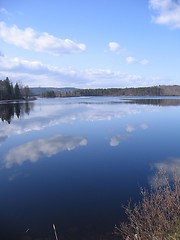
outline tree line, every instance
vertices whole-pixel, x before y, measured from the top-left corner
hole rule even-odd
[[[23,86],[17,83],[13,84],[9,79],[7,76],[6,79],[2,80],[0,80],[0,100],[13,100],[28,99],[30,96],[30,90],[28,86]]]
[[[107,88],[89,89],[82,89],[73,91],[73,94],[78,96],[157,96],[160,94],[160,90],[159,86],[154,86],[152,87],[147,87],[129,88]]]
[[[45,92],[41,94],[41,97],[72,97],[93,96],[180,96],[180,86],[175,85],[173,86],[166,86],[161,85],[157,86],[145,87],[140,87],[120,88],[107,88],[87,89],[76,89],[64,91],[56,90],[45,91]]]
[[[159,86],[154,86],[152,87],[148,87],[128,88],[107,88],[87,89],[78,89],[66,91],[47,91],[41,94],[42,97],[72,97],[91,96],[159,96],[161,91]]]
[[[46,91],[41,94],[41,97],[46,98],[53,98],[57,96],[54,90],[48,90],[50,91]]]

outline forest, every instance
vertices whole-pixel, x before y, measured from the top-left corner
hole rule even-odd
[[[40,94],[35,93],[36,89],[39,89],[37,88],[32,88],[32,89],[27,86],[23,86],[22,84],[15,83],[13,86],[13,84],[9,79],[7,76],[5,80],[0,80],[0,100],[19,100],[23,99],[25,100],[32,99],[33,94],[34,95],[47,98],[62,97],[70,97],[93,96],[180,96],[180,86],[176,85],[168,86],[163,85],[147,87],[139,87],[119,88],[106,88],[88,89],[66,88],[42,88]]]
[[[180,86],[175,85],[171,86],[164,86],[158,85],[160,86],[145,87],[141,87],[121,88],[107,88],[87,89],[74,89],[70,90],[62,91],[59,89],[46,91],[41,94],[41,97],[71,97],[92,96],[180,96]]]
[[[22,86],[22,84],[15,83],[13,86],[13,84],[9,79],[7,76],[6,79],[2,80],[0,80],[0,100],[15,100],[28,99],[30,96],[30,90],[28,86]]]

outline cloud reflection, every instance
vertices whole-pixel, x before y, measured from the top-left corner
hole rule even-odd
[[[22,165],[25,161],[29,161],[34,162],[38,161],[41,157],[50,157],[62,151],[68,150],[69,151],[74,149],[80,146],[84,146],[87,145],[87,139],[83,137],[63,136],[58,135],[47,139],[40,139],[28,142],[28,143],[19,146],[10,150],[5,157],[5,168],[9,168],[14,164]]]
[[[137,128],[140,128],[144,130],[148,129],[150,127],[145,123],[143,123],[138,126],[134,126],[130,124],[127,124],[126,128],[126,132],[131,133],[137,130],[139,129]]]
[[[146,123],[142,123],[141,125],[140,123],[140,128],[144,129],[144,130],[149,128],[149,127]]]
[[[120,143],[121,138],[120,135],[119,135],[112,137],[110,140],[110,145],[111,147],[115,147],[119,145]]]
[[[52,101],[50,100],[37,100],[34,106],[33,111],[28,115],[24,115],[20,122],[19,119],[13,119],[10,125],[4,127],[4,124],[0,124],[0,135],[4,140],[8,137],[19,135],[28,134],[33,131],[38,131],[47,129],[62,124],[72,124],[73,122],[80,121],[92,122],[103,121],[108,121],[114,119],[119,119],[131,115],[135,115],[140,114],[145,111],[155,111],[156,108],[153,106],[148,106],[139,105],[135,106],[131,104],[120,102],[119,98],[105,98],[104,101],[101,97],[101,103],[100,100],[95,98],[78,98],[78,100],[68,100],[60,99]],[[127,125],[127,131],[132,132],[140,126]],[[141,128],[146,129],[145,125]],[[112,104],[114,100],[116,104]]]
[[[131,133],[135,131],[137,129],[135,127],[129,124],[128,124],[126,128],[126,131],[129,133]]]
[[[172,179],[175,172],[176,174],[176,175],[180,177],[180,158],[172,157],[170,158],[169,158],[165,161],[164,162],[160,162],[153,164],[152,168],[156,170],[156,172],[160,172],[162,171],[168,174],[169,178]],[[149,178],[150,185],[154,188],[158,187],[157,186],[157,183],[156,174]],[[164,184],[164,180],[163,176],[159,176],[158,183],[159,184],[163,186]]]
[[[166,171],[167,173],[172,174],[173,174],[174,171],[176,171],[176,172],[180,177],[180,158],[169,158],[168,160],[164,162],[156,163],[154,164],[154,168],[158,170],[158,171],[162,169]]]
[[[149,127],[146,123],[143,123],[137,126],[134,126],[130,124],[127,124],[126,129],[125,127],[126,134],[125,134],[122,136],[121,137],[119,133],[118,135],[112,137],[109,142],[109,145],[112,147],[117,147],[120,143],[123,140],[121,139],[126,139],[128,137],[134,132],[138,130],[138,129],[145,130]]]

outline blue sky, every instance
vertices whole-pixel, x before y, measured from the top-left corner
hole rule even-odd
[[[12,82],[21,82],[25,85],[34,86],[68,87],[87,88],[130,87],[180,84],[179,75],[180,77],[180,46],[179,42],[180,36],[180,0],[174,0],[93,0],[89,1],[79,0],[46,0],[19,0],[15,1],[5,0],[0,0],[0,79],[4,79],[7,75]]]

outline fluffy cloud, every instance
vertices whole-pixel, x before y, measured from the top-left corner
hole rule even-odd
[[[146,59],[144,59],[139,62],[141,65],[146,65],[150,62]]]
[[[34,51],[39,52],[46,52],[50,54],[57,55],[65,54],[70,53],[76,53],[84,51],[86,48],[85,44],[80,43],[76,43],[69,39],[61,39],[49,34],[45,32],[39,34],[33,29],[32,28],[20,29],[15,25],[8,27],[5,22],[0,22],[0,37],[6,42],[25,49]]]
[[[134,57],[130,56],[129,56],[127,57],[126,58],[126,62],[127,64],[131,64],[137,61],[136,60]]]
[[[145,86],[154,85],[161,84],[161,85],[165,84],[165,80],[162,80],[156,77],[152,77],[146,78],[140,75],[132,74],[127,74],[120,71],[113,71],[110,69],[86,69],[80,70],[74,69],[70,67],[65,68],[61,68],[57,66],[45,64],[39,61],[30,61],[25,59],[17,58],[9,58],[5,56],[0,56],[0,79],[5,78],[7,75],[12,81],[16,81],[23,80],[23,85],[36,86],[42,86],[46,87],[48,86],[65,87],[90,88],[123,87],[140,86],[138,85]]]
[[[175,0],[149,0],[149,7],[154,11],[154,15],[152,17],[152,21],[155,23],[169,26],[173,28],[180,28],[180,5],[179,1]]]
[[[120,50],[120,45],[116,42],[109,42],[109,50],[112,52],[118,53]]]
[[[1,65],[0,69],[1,71],[6,70],[12,70],[16,72],[20,70],[20,71],[24,72],[33,71],[38,71],[39,73],[47,71],[48,67],[48,66],[43,65],[41,62],[35,61],[30,61],[18,58],[19,57],[13,58],[8,58],[2,55],[1,56],[0,61]]]
[[[150,62],[146,59],[143,59],[140,61],[135,58],[136,57],[131,56],[127,56],[126,59],[126,63],[129,64],[135,63],[135,62],[140,64],[142,65],[146,65]],[[109,50],[112,52],[119,54],[122,49],[121,49],[119,44],[116,42],[109,42]]]
[[[126,56],[126,63],[128,64],[137,63],[142,65],[146,65],[150,62],[146,59],[143,59],[139,61],[140,60],[138,60],[132,56],[128,56],[127,58]]]
[[[9,151],[5,157],[5,165],[8,169],[9,168],[14,164],[22,165],[25,161],[29,161],[34,162],[38,161],[41,157],[50,157],[62,151],[69,150],[69,151],[74,149],[78,147],[79,146],[83,146],[87,145],[87,141],[86,139],[82,137],[62,136],[56,136],[48,139],[41,139],[35,140],[19,146]]]

